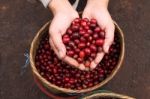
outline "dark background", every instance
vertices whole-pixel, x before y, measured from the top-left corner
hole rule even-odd
[[[23,67],[26,58],[24,56],[25,50],[30,48],[31,42],[36,33],[48,20],[52,19],[52,14],[46,9],[42,5],[42,4],[33,0],[0,0],[0,99],[49,99],[46,95],[41,92],[34,82],[29,64],[27,68],[23,69]],[[124,31],[126,47],[125,59],[123,65],[121,69],[113,79],[107,84],[103,88],[111,91],[135,97],[139,99],[150,99],[150,40],[150,0],[110,0],[109,7],[110,12],[113,18],[120,26]]]

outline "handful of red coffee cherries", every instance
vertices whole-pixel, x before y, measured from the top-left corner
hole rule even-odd
[[[69,28],[68,28],[66,32],[63,36],[63,43],[65,44],[67,52],[66,54],[70,57],[76,60],[79,64],[83,64],[87,70],[89,70],[91,65],[91,62],[94,61],[97,55],[97,53],[99,53],[103,51],[103,46],[105,37],[105,33],[104,30],[101,29],[97,23],[96,19],[93,19],[89,20],[86,18],[82,19],[80,18],[76,18],[71,24]]]

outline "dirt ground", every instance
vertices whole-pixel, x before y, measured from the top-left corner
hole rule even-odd
[[[23,68],[26,59],[24,54],[30,47],[31,42],[36,33],[40,28],[43,25],[49,20],[52,19],[52,14],[48,10],[43,7],[41,3],[34,0],[0,0],[0,99],[49,99],[46,95],[41,92],[34,82],[31,72],[30,66]],[[113,18],[120,26],[124,31],[126,47],[125,59],[122,68],[112,80],[101,89],[109,90],[118,93],[124,94],[135,97],[138,99],[150,99],[150,48],[150,5],[150,0],[110,0],[109,10]],[[84,4],[82,3],[78,9],[78,10],[82,10]]]

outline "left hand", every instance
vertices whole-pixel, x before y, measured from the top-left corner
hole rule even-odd
[[[104,56],[105,53],[108,53],[109,49],[109,48],[111,45],[114,39],[114,33],[115,27],[112,19],[109,13],[107,8],[108,2],[105,2],[108,0],[88,0],[87,4],[83,12],[82,18],[86,18],[91,19],[93,18],[97,20],[98,24],[101,28],[101,29],[105,31],[105,39],[103,47],[104,52],[98,53],[94,61],[92,62],[91,63],[91,69],[93,69],[97,66]]]

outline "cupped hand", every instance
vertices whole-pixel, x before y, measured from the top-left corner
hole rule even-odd
[[[86,8],[85,8],[83,13],[82,16],[84,18],[92,19],[93,18],[97,20],[98,24],[101,28],[101,29],[105,31],[105,39],[103,47],[103,52],[99,52],[96,57],[94,61],[91,62],[91,69],[94,69],[99,63],[102,59],[105,53],[108,53],[109,49],[109,48],[111,45],[114,39],[114,33],[115,27],[112,19],[107,9],[108,2],[101,2],[98,0],[89,0],[87,4]]]
[[[66,48],[64,44],[63,45],[62,37],[66,32],[67,28],[71,25],[71,23],[74,19],[79,17],[78,13],[76,12],[68,2],[67,0],[53,0],[50,4],[49,6],[52,11],[54,15],[54,17],[51,23],[49,28],[49,32],[50,38],[49,37],[50,44],[58,58],[66,62],[71,65],[76,66],[74,67],[79,67],[79,65],[77,61],[70,57],[66,56]]]

